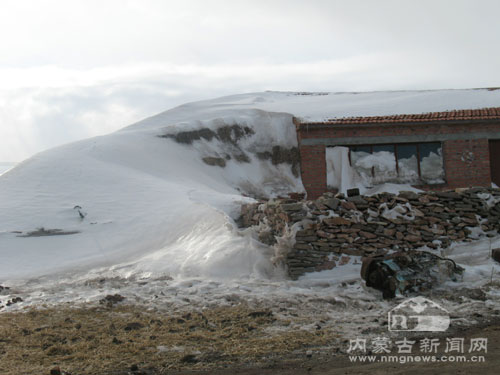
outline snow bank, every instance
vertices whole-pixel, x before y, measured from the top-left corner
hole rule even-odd
[[[145,122],[112,134],[67,145],[34,156],[0,178],[0,282],[73,270],[85,271],[93,267],[110,266],[123,270],[123,275],[148,272],[152,275],[162,274],[187,277],[271,277],[274,271],[270,261],[272,255],[252,238],[251,233],[240,233],[232,223],[242,202],[250,200],[245,194],[272,196],[293,191],[304,191],[301,182],[288,163],[272,163],[272,149],[278,145],[289,148],[297,147],[292,115],[251,110],[232,109],[217,113],[195,112],[191,106],[184,106]],[[185,144],[161,136],[191,129],[216,129],[235,124],[251,128],[252,133],[236,142],[227,144],[217,139],[201,139]],[[233,158],[225,161],[225,167],[205,164],[203,158],[209,156],[224,156],[230,147],[245,153],[248,159],[243,162]],[[29,233],[38,228],[53,229],[79,233],[69,235],[30,237]],[[258,157],[268,151],[271,158]]]

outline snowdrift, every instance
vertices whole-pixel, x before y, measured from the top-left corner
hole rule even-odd
[[[311,120],[321,120],[332,117],[413,113],[493,106],[500,102],[500,91],[476,90],[448,90],[440,91],[316,94],[271,92],[239,95],[184,105],[144,120],[112,134],[66,145],[36,155],[0,177],[0,281],[4,281],[65,272],[83,271],[95,267],[110,267],[127,275],[134,273],[237,278],[271,277],[278,272],[271,264],[269,250],[253,239],[250,233],[238,231],[233,222],[241,203],[253,200],[249,196],[271,197],[304,190],[299,177],[296,136],[292,118],[296,116]]]
[[[254,110],[228,117],[219,117],[194,124],[204,129],[218,129],[239,123],[254,130],[243,139],[226,144],[218,139],[199,139],[187,144],[165,136],[178,134],[178,128],[187,129],[188,125],[170,124],[165,116],[159,127],[144,130],[139,126],[109,135],[68,145],[37,155],[1,177],[0,240],[1,255],[0,274],[2,279],[22,277],[93,266],[114,265],[126,261],[135,261],[131,270],[198,276],[242,276],[271,271],[268,254],[248,235],[240,234],[233,226],[231,216],[244,198],[242,194],[271,196],[285,190],[303,191],[300,180],[292,171],[292,164],[277,163],[259,156],[266,152],[272,153],[272,147],[280,144],[296,146],[291,115],[265,113]],[[224,166],[206,164],[206,158],[216,158],[224,161]],[[231,150],[245,156],[246,160],[227,159]],[[59,235],[47,235],[52,229],[60,229]]]

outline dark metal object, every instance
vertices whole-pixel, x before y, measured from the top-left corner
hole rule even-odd
[[[409,251],[407,252],[400,252],[385,256],[363,258],[361,273],[361,277],[366,281],[366,285],[382,291],[385,299],[395,297],[396,293],[407,295],[413,292],[421,292],[431,289],[434,285],[446,280],[457,281],[458,276],[462,274],[463,269],[452,260],[447,258],[443,258],[433,253],[422,251]]]
[[[359,188],[351,188],[353,189],[348,189],[347,192],[347,196],[350,197],[359,196],[360,194]]]

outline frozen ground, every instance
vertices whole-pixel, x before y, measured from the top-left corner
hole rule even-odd
[[[118,293],[126,298],[126,302],[142,306],[146,309],[173,313],[225,306],[231,306],[244,303],[255,309],[271,309],[279,318],[292,322],[287,327],[279,326],[273,329],[300,329],[315,330],[317,325],[326,328],[332,328],[342,336],[349,337],[386,332],[387,312],[405,299],[401,295],[392,300],[383,300],[380,292],[366,287],[360,277],[360,259],[352,256],[348,264],[326,271],[307,274],[295,282],[278,276],[229,278],[213,277],[164,277],[135,272],[135,263],[120,264],[110,268],[103,268],[77,274],[61,274],[56,278],[49,276],[11,284],[11,289],[0,292],[0,300],[4,301],[4,311],[17,311],[29,306],[41,306],[57,304],[76,306],[96,305],[106,295]],[[490,239],[484,239],[472,244],[455,244],[444,253],[466,269],[461,282],[449,282],[424,295],[449,310],[454,327],[473,325],[482,321],[483,317],[500,315],[500,301],[499,282],[500,266],[490,259],[491,247],[500,247],[500,237]],[[23,297],[23,302],[5,307],[5,301],[19,296]]]
[[[273,164],[269,159],[258,158],[259,153],[270,152],[275,145],[289,150],[297,145],[292,116],[315,119],[349,116],[412,113],[493,106],[500,102],[500,91],[474,90],[447,90],[441,91],[318,94],[282,93],[272,92],[238,95],[207,101],[187,104],[144,120],[115,133],[70,144],[36,155],[0,177],[0,285],[8,285],[12,289],[1,291],[3,304],[14,296],[22,296],[23,302],[4,307],[3,311],[48,303],[81,303],[96,302],[106,294],[121,293],[130,301],[160,308],[185,309],[245,301],[252,304],[274,306],[313,324],[315,320],[343,319],[350,330],[362,327],[351,314],[357,312],[358,320],[379,318],[394,302],[382,302],[379,293],[365,288],[359,277],[359,260],[351,259],[351,264],[304,277],[297,281],[286,280],[283,271],[271,264],[272,251],[255,240],[251,230],[239,231],[233,223],[241,203],[252,200],[251,195],[270,196],[303,191],[301,182],[288,163]],[[468,265],[464,287],[487,282],[498,275],[499,268],[487,257],[477,258],[477,246],[487,246],[481,242],[471,248],[455,247],[460,264]],[[241,137],[232,129],[229,142],[216,137],[199,138],[183,144],[162,136],[207,129],[213,132],[236,125],[251,130]],[[489,302],[472,300],[458,303],[460,314],[480,309],[498,308],[498,296],[492,290]],[[206,157],[224,159],[225,167],[206,165],[202,159]],[[57,228],[62,236],[33,236]],[[237,161],[233,155],[247,155],[247,161]],[[401,187],[390,185],[385,187],[393,191]],[[493,245],[500,247],[499,239]]]

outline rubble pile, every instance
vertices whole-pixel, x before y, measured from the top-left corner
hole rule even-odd
[[[240,227],[256,227],[260,241],[271,246],[275,245],[278,239],[290,231],[294,234],[289,248],[282,255],[291,278],[296,278],[304,273],[334,268],[341,254],[361,256],[383,255],[392,250],[403,251],[425,248],[436,249],[448,247],[452,241],[472,241],[483,236],[493,237],[498,234],[500,227],[500,189],[488,188],[472,188],[441,192],[401,192],[397,195],[386,193],[369,196],[359,196],[355,189],[349,192],[347,197],[342,194],[327,193],[315,200],[278,199],[243,205],[239,222]]]

